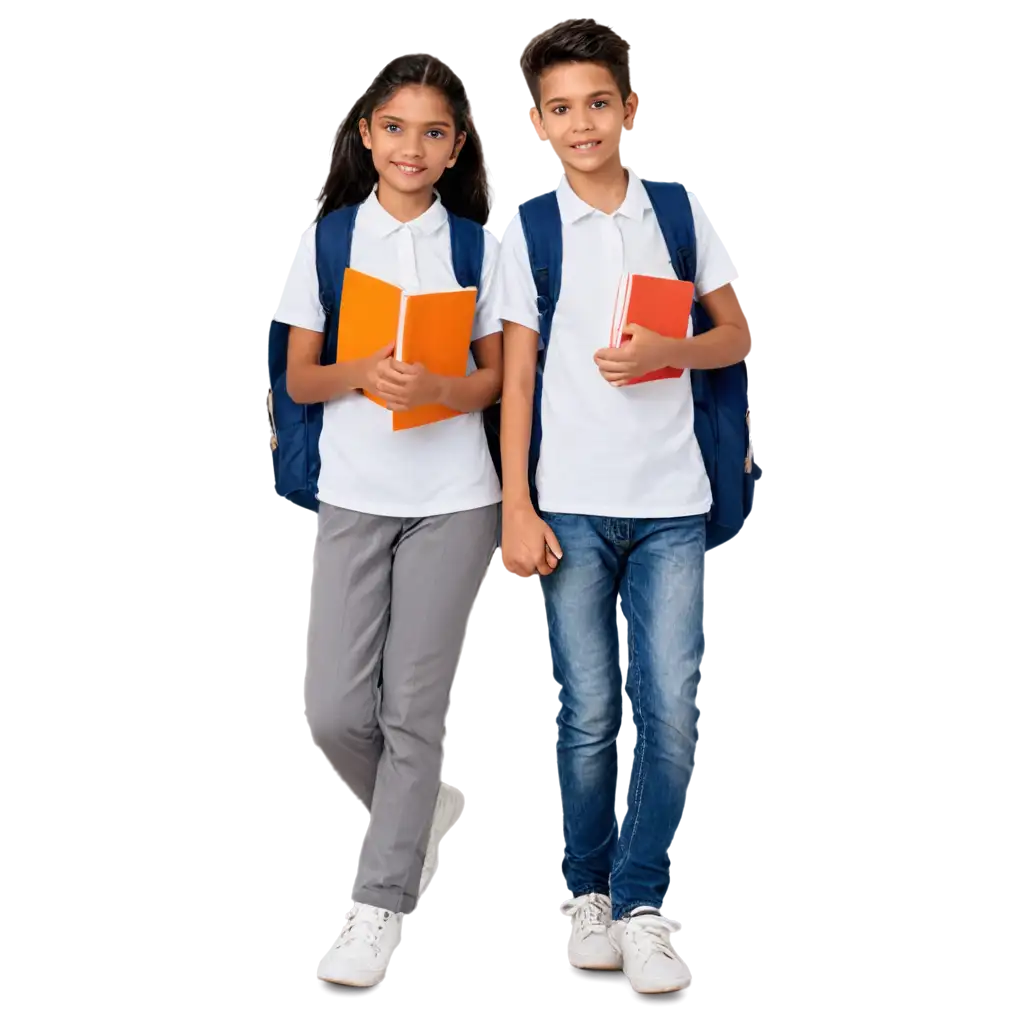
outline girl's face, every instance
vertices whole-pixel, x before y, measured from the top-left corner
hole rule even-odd
[[[359,126],[364,145],[371,151],[374,166],[381,180],[401,193],[416,193],[432,189],[445,170],[453,166],[465,139],[465,133],[457,133],[451,108],[443,94],[433,87],[411,85],[400,88],[385,104],[374,110],[370,118],[361,120]]]

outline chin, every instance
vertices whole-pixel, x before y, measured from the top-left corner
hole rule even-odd
[[[615,153],[613,149],[603,152],[604,148],[604,144],[596,151],[588,154],[579,152],[570,148],[562,153],[562,163],[573,170],[583,173],[592,173],[601,169]]]
[[[433,186],[430,182],[429,172],[424,172],[411,179],[401,172],[389,167],[384,176],[391,187],[400,192],[411,194],[432,190]]]

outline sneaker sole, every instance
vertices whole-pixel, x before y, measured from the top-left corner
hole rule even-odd
[[[596,971],[621,971],[623,965],[619,964],[602,964],[580,963],[575,962],[570,959],[570,965],[574,968],[579,970]]]
[[[631,984],[635,992],[645,995],[652,994],[650,995],[666,994],[686,989],[691,983],[689,980],[681,984],[671,985],[666,987],[650,988],[639,988],[631,982]]]
[[[367,988],[376,986],[384,977],[384,972],[378,975],[374,974],[362,978],[358,978],[353,976],[345,979],[328,977],[318,974],[317,976],[319,980],[332,984],[347,987]]]

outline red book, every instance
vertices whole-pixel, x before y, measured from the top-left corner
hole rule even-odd
[[[682,339],[686,337],[694,292],[694,283],[671,278],[654,277],[638,274],[629,274],[622,278],[617,295],[612,327],[610,347],[618,348],[629,342],[623,335],[623,329],[630,324],[642,326],[664,337]],[[629,385],[657,380],[682,377],[682,369],[665,367],[629,381]]]

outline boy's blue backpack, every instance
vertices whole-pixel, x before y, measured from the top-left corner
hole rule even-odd
[[[710,549],[732,538],[741,528],[753,505],[754,483],[762,473],[753,460],[750,440],[746,366],[742,363],[716,370],[694,370],[690,373],[694,408],[694,429],[712,489],[712,508],[708,515],[706,548]],[[556,194],[552,191],[520,206],[520,216],[537,292],[541,348],[538,352],[530,458],[531,491],[536,504],[535,475],[539,457],[542,427],[540,418],[543,372],[550,340],[554,313],[560,291],[562,259],[561,221]],[[680,184],[644,182],[679,280],[695,281],[698,256],[693,218],[686,190]],[[711,319],[695,297],[692,312],[695,336],[713,328]]]
[[[271,387],[267,399],[276,492],[303,507],[315,511],[318,507],[317,494],[320,466],[319,443],[323,417],[323,404],[297,404],[287,394],[286,381],[289,326],[274,320],[270,328],[268,361]],[[321,219],[316,225],[316,261],[321,304],[326,314],[324,344],[320,360],[322,365],[335,363],[341,290],[345,269],[349,266],[352,238],[359,205],[350,205],[338,209]],[[483,229],[478,223],[448,213],[453,269],[461,287],[479,287],[484,249]],[[485,431],[493,458],[498,452],[497,406],[484,414]]]

